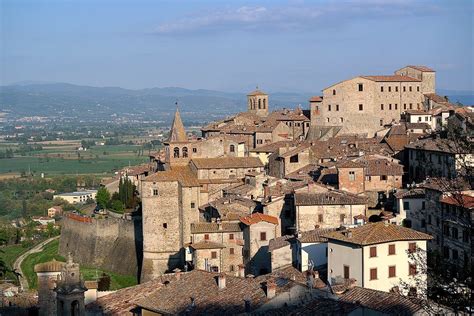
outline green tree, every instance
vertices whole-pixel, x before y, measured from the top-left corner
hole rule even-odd
[[[109,203],[110,199],[110,194],[108,190],[104,187],[101,187],[98,191],[96,195],[96,200],[98,205],[102,208],[106,208]]]

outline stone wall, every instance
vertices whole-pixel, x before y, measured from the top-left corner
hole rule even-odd
[[[79,221],[70,217],[65,217],[62,221],[62,228],[59,249],[59,254],[65,257],[71,252],[75,262],[85,266],[98,267],[98,268],[121,274],[138,276],[140,271],[142,256],[142,236],[141,217],[134,220],[125,220],[112,218],[106,219],[93,219],[89,222]]]

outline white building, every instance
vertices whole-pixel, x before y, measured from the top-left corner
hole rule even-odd
[[[377,222],[350,229],[332,232],[325,235],[328,239],[328,280],[330,284],[339,283],[345,279],[355,279],[357,286],[388,292],[402,283],[413,284],[411,291],[416,291],[420,293],[426,293],[425,289],[420,288],[426,285],[426,274],[422,274],[420,266],[426,266],[426,262],[419,262],[426,260],[426,251],[427,243],[432,237],[424,233],[400,226],[381,222]],[[413,256],[417,256],[417,261],[413,260]]]
[[[67,193],[57,194],[53,196],[53,199],[60,198],[67,201],[68,202],[74,204],[80,203],[84,203],[88,200],[94,200],[96,196],[97,192],[97,190],[84,190],[86,191],[81,191],[71,192]]]
[[[401,190],[395,193],[396,201],[396,205],[397,215],[396,217],[398,225],[403,223],[403,226],[414,229],[420,231],[426,231],[425,200],[425,192],[423,188],[415,188],[408,190]]]
[[[327,238],[323,237],[326,234],[330,232],[335,231],[335,229],[317,229],[309,231],[303,232],[298,236],[296,249],[297,249],[296,261],[299,269],[303,272],[314,268],[323,266],[327,264],[327,259],[328,255],[327,250],[327,244],[328,246]]]

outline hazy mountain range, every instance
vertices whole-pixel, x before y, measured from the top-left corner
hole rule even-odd
[[[246,92],[236,93],[201,89],[195,90],[174,87],[133,90],[116,87],[99,87],[83,86],[64,83],[45,83],[24,82],[0,87],[0,111],[8,113],[8,117],[13,118],[28,116],[68,117],[93,120],[110,118],[155,119],[169,121],[173,114],[177,101],[184,120],[190,122],[208,121],[234,113],[246,110]],[[313,95],[318,95],[320,91],[312,93],[286,93],[267,91],[270,95],[270,105],[273,109],[286,107],[293,108],[301,104],[304,109],[308,106],[308,99]],[[460,102],[464,104],[474,104],[474,91],[465,91],[438,90],[439,94],[448,96],[452,102]]]

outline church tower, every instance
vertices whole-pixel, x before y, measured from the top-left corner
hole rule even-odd
[[[67,262],[63,267],[60,274],[56,289],[55,288],[57,303],[57,315],[74,316],[85,316],[85,298],[84,294],[87,290],[80,275],[79,264],[73,263],[71,254],[69,253]]]
[[[168,141],[164,143],[165,147],[165,152],[166,156],[165,161],[171,165],[184,165],[188,163],[190,158],[191,153],[190,152],[189,143],[184,126],[181,119],[180,114],[177,108],[175,114],[173,121],[170,131]]]
[[[259,116],[264,117],[268,116],[268,94],[258,89],[258,86],[257,89],[253,91],[247,95],[248,107],[248,112],[256,114]]]

